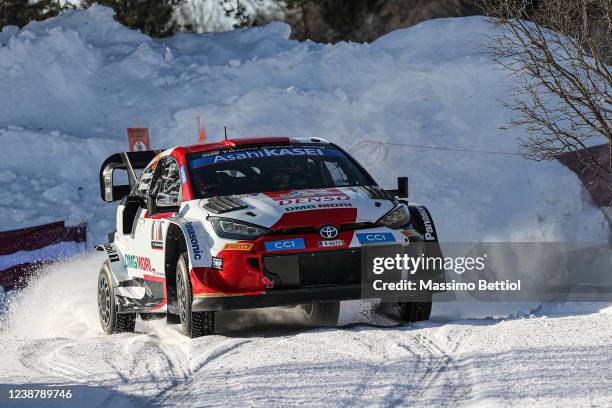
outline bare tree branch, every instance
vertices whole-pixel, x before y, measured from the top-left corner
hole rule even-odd
[[[516,113],[511,122],[513,126],[523,127],[527,135],[521,138],[521,152],[524,157],[535,160],[552,160],[565,153],[576,153],[576,159],[593,172],[604,182],[612,193],[612,163],[602,161],[588,149],[597,141],[608,144],[612,157],[612,73],[609,65],[612,61],[610,40],[612,36],[612,0],[550,0],[537,2],[529,0],[481,0],[481,6],[492,22],[499,30],[497,34],[489,40],[487,51],[493,61],[508,70],[516,81],[510,100],[502,102]]]

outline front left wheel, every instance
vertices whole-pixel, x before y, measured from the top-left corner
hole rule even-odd
[[[176,272],[177,302],[178,301],[180,321],[184,334],[191,338],[194,338],[213,334],[214,328],[214,312],[193,312],[192,307],[193,296],[192,293],[191,282],[187,265],[187,254],[185,253],[179,257]]]
[[[97,299],[100,323],[105,334],[110,334],[134,331],[136,314],[132,313],[118,313],[115,298],[110,269],[108,262],[104,262],[99,274]]]

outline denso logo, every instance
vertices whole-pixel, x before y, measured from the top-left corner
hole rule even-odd
[[[279,251],[301,249],[305,249],[305,243],[303,238],[295,238],[291,239],[265,242],[265,247],[267,251]]]
[[[357,235],[358,241],[362,244],[368,244],[388,242],[395,242],[396,240],[392,233],[359,233],[355,235]]]
[[[187,232],[191,247],[192,248],[193,256],[195,260],[199,260],[201,259],[201,255],[202,253],[199,246],[199,242],[197,238],[196,234],[191,222],[187,222],[184,224]]]
[[[304,197],[289,199],[278,200],[278,205],[301,204],[305,204],[326,202],[335,201],[343,201],[351,199],[346,195],[342,194],[342,195],[329,196],[311,197]]]
[[[434,235],[434,231],[432,223],[427,211],[422,207],[418,207],[419,214],[420,214],[423,221],[426,232],[425,235],[425,239],[429,241],[437,239]]]

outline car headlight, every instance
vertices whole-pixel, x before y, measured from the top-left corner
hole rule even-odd
[[[223,238],[242,240],[250,240],[255,239],[265,234],[269,231],[267,228],[244,222],[225,218],[211,218],[212,225],[217,235]]]
[[[390,211],[377,221],[377,224],[385,226],[391,228],[399,228],[404,226],[409,223],[410,219],[409,213],[404,205],[400,205],[400,206]]]

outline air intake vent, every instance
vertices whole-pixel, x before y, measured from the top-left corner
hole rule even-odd
[[[248,207],[243,201],[235,197],[227,196],[222,196],[218,197],[214,197],[209,199],[203,206],[206,210],[218,214],[234,211],[239,209],[243,209]]]
[[[367,193],[370,198],[374,199],[378,199],[395,201],[395,197],[392,194],[378,186],[363,186],[362,189]]]

